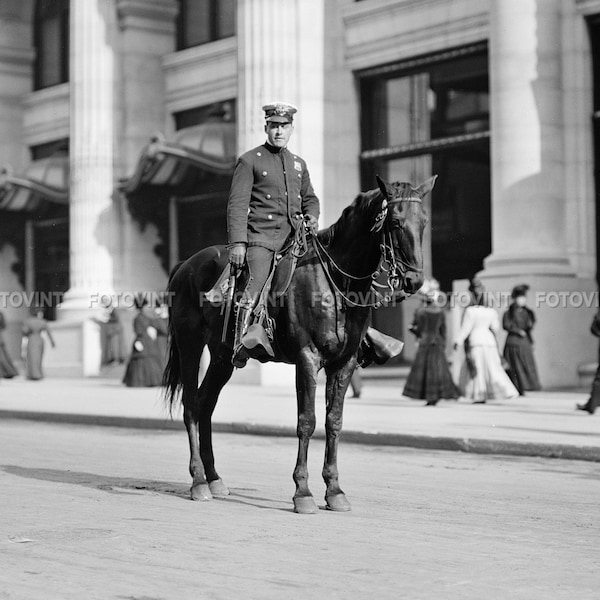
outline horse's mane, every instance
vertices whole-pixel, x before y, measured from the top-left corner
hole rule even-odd
[[[381,192],[378,188],[377,189],[359,193],[351,204],[345,208],[338,220],[327,228],[319,232],[318,236],[321,242],[326,245],[333,244],[338,239],[342,232],[347,231],[350,223],[354,220],[363,223],[372,223],[374,201],[381,198]]]

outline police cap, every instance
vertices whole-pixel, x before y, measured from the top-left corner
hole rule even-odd
[[[281,102],[275,102],[264,105],[261,109],[265,111],[266,122],[293,123],[293,116],[297,111],[296,107],[290,104]]]

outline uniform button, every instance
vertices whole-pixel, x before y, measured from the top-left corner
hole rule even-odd
[[[297,175],[299,179],[300,177],[301,179],[301,174],[300,173]]]
[[[266,170],[265,172],[264,170],[262,173],[263,176],[266,176],[267,174]]]
[[[296,196],[300,199],[301,198],[301,194],[299,194]]]
[[[269,194],[267,194],[266,197],[267,199],[271,199],[271,195]]]
[[[285,192],[285,196],[289,195],[287,194],[289,193]]]
[[[273,218],[273,217],[270,213],[268,216],[269,221],[270,220],[274,219]]]
[[[257,152],[257,156],[261,157],[259,156],[261,156],[261,152]]]

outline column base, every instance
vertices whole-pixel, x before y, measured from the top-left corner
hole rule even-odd
[[[47,361],[48,371],[56,375],[78,377],[99,376],[101,371],[102,347],[100,318],[102,314],[102,298],[111,298],[111,292],[102,293],[88,291],[80,289],[71,289],[66,292],[61,303],[57,309],[57,321],[52,326],[52,332],[56,342],[56,348],[49,353]]]

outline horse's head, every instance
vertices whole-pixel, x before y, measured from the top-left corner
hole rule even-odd
[[[415,188],[410,183],[402,182],[387,183],[377,176],[379,188],[384,198],[382,202],[382,209],[381,215],[385,215],[385,221],[382,225],[392,249],[393,259],[397,266],[401,289],[409,295],[415,292],[423,285],[423,258],[422,245],[424,228],[427,222],[427,217],[422,202],[423,197],[433,189],[437,174]]]

